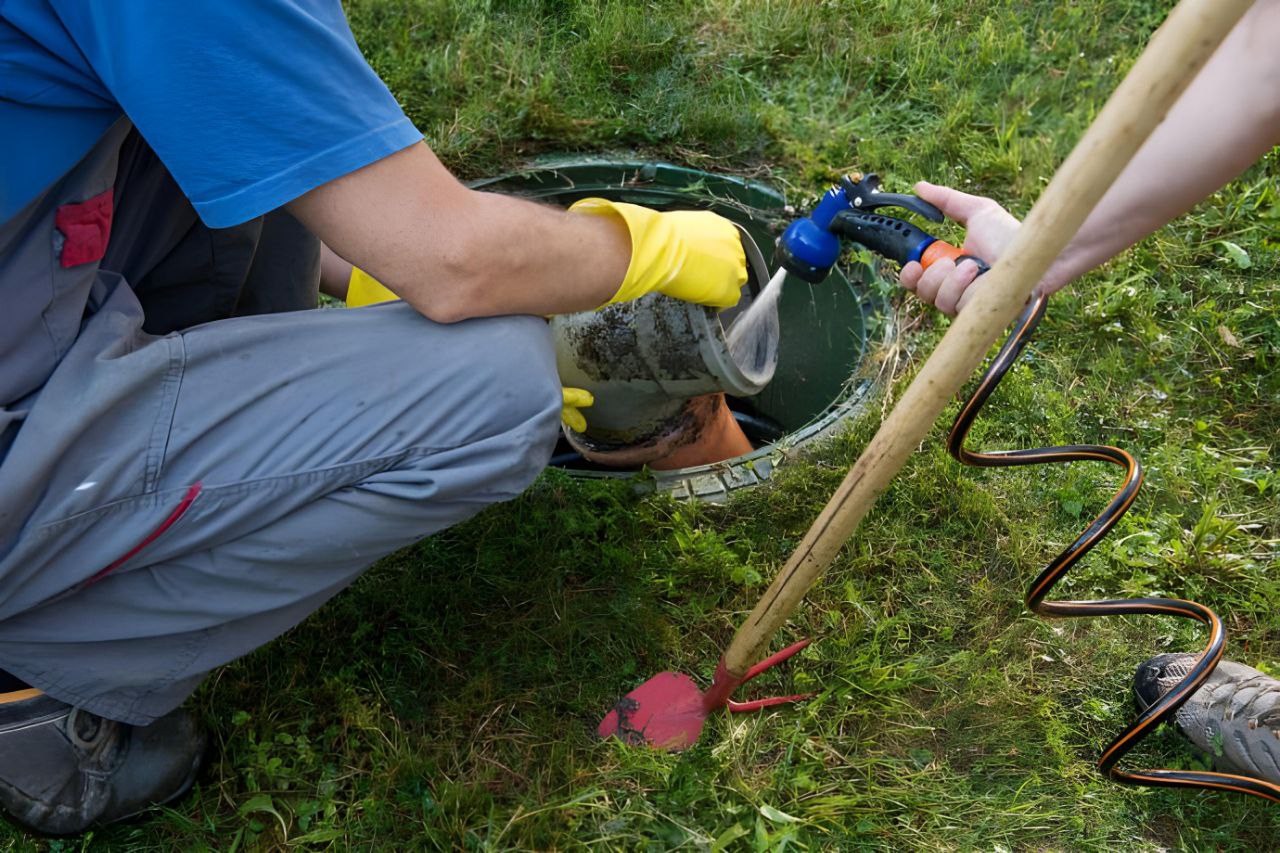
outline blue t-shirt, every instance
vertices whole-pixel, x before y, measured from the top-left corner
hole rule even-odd
[[[289,202],[309,190],[420,141],[421,136],[359,52],[338,0],[0,0],[0,223],[5,222],[73,166],[117,118],[126,114],[165,164],[206,225],[223,228],[241,223]]]

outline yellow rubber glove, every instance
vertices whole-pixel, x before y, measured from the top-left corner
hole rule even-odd
[[[738,302],[741,288],[747,279],[746,259],[737,228],[728,220],[710,211],[675,211],[661,212],[633,204],[613,202],[598,198],[588,198],[577,202],[568,209],[574,213],[617,217],[626,224],[631,238],[632,256],[624,281],[618,291],[607,304],[632,300],[654,291],[682,300],[727,309]]]
[[[563,397],[562,422],[571,429],[577,432],[584,432],[588,426],[586,420],[580,409],[591,406],[594,402],[594,397],[588,390],[578,388],[562,387]]]
[[[399,300],[398,296],[364,271],[353,266],[349,280],[346,298],[347,307],[358,307],[378,303]]]
[[[353,267],[349,280],[346,301],[347,307],[358,307],[378,303],[399,300],[395,294],[363,270]],[[580,409],[591,406],[594,402],[593,395],[584,389],[563,387],[562,422],[574,431],[583,432],[587,427],[587,422]]]

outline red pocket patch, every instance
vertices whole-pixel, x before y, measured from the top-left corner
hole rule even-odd
[[[55,225],[64,238],[60,259],[61,266],[67,268],[100,260],[104,256],[109,239],[113,212],[113,188],[80,203],[62,205],[56,210]]]

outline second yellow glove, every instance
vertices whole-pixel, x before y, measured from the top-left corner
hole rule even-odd
[[[396,301],[399,297],[363,270],[353,266],[349,280],[345,302],[348,307],[360,307],[381,302]]]
[[[590,406],[595,402],[592,394],[584,389],[568,387],[562,387],[563,402],[561,419],[563,423],[576,432],[584,432],[587,428],[587,422],[584,415],[580,410]]]

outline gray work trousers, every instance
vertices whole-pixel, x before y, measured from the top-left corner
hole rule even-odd
[[[210,670],[260,646],[305,618],[379,558],[520,493],[547,463],[557,432],[561,397],[546,322],[526,316],[434,324],[405,304],[234,317],[159,336],[143,332],[144,312],[129,281],[92,263],[66,269],[40,261],[52,241],[54,210],[111,186],[120,139],[108,139],[75,171],[0,230],[0,290],[53,285],[52,317],[60,294],[79,292],[60,277],[76,272],[85,285],[80,326],[69,347],[40,389],[0,408],[0,666],[59,699],[116,720],[145,725],[180,704]]]

